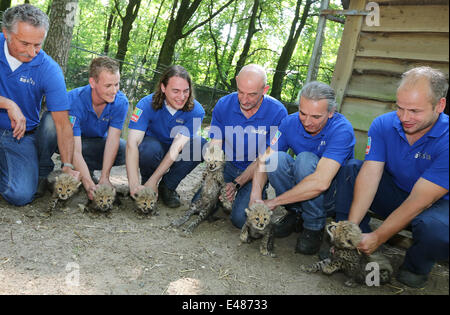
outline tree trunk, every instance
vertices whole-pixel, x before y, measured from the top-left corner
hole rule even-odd
[[[112,33],[112,29],[115,25],[116,17],[114,13],[115,9],[114,7],[113,7],[109,16],[106,32],[104,50],[103,48],[103,53],[106,55],[108,55],[110,46],[111,35]]]
[[[247,37],[242,51],[240,56],[237,62],[235,72],[235,76],[231,80],[231,86],[234,91],[237,87],[236,81],[236,77],[244,66],[247,59],[251,44],[252,39],[255,33],[259,31],[256,27],[256,20],[260,4],[259,0],[255,0],[252,9],[252,14],[250,18],[248,29]]]
[[[277,64],[276,71],[273,78],[272,90],[270,95],[275,98],[281,100],[281,96],[282,86],[285,75],[285,73],[291,59],[299,38],[299,37],[308,17],[310,8],[313,0],[307,0],[305,5],[303,11],[301,18],[300,18],[300,14],[301,0],[298,0],[296,8],[295,15],[291,28],[289,37],[283,49]],[[300,23],[298,25],[299,19]]]
[[[123,62],[125,58],[127,52],[127,48],[130,37],[130,33],[132,29],[135,20],[138,14],[139,8],[140,8],[141,0],[129,0],[126,10],[125,16],[121,16],[118,6],[117,0],[115,0],[116,8],[119,15],[122,21],[122,26],[120,38],[118,44],[118,48],[117,53],[115,58],[120,61],[120,71],[122,70]]]
[[[75,24],[75,20],[77,11],[77,0],[61,0],[57,1],[53,1],[51,10],[50,21],[50,26],[45,43],[44,50],[49,55],[60,65],[64,74],[66,70],[72,36],[73,28]]]
[[[0,12],[3,12],[11,6],[11,0],[0,0]]]

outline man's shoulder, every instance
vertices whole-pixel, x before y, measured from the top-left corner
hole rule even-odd
[[[116,95],[115,102],[116,103],[122,105],[127,105],[128,107],[128,102],[129,102],[127,97],[123,92],[119,90]]]

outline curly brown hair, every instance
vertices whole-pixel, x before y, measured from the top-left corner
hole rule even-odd
[[[162,92],[161,85],[167,86],[169,79],[173,77],[179,77],[186,80],[189,86],[189,96],[182,110],[186,112],[191,111],[194,107],[194,94],[191,77],[185,68],[181,66],[177,65],[172,65],[163,73],[157,86],[152,100],[152,106],[154,110],[158,110],[162,108],[165,98],[165,94]]]

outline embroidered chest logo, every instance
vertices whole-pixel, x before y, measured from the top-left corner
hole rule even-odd
[[[326,146],[326,141],[324,140],[322,140],[319,145],[317,149],[318,151],[322,150],[320,149]]]
[[[136,109],[134,110],[132,115],[130,119],[131,121],[136,122],[138,121],[143,112],[143,110],[138,108],[134,108]]]
[[[27,77],[22,75],[19,80],[21,82],[26,84],[30,84],[35,87],[36,83],[31,77],[27,78]]]
[[[182,119],[178,118],[177,120],[176,118],[176,123],[180,124],[184,124],[186,122]]]
[[[427,153],[425,153],[417,152],[414,157],[416,159],[431,160],[431,155]]]

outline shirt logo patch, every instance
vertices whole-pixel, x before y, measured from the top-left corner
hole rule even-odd
[[[271,142],[271,146],[273,146],[279,139],[282,133],[278,130],[273,138]]]
[[[143,110],[138,108],[134,108],[136,109],[134,110],[132,115],[130,119],[132,120],[130,121],[136,122],[138,121],[143,112]]]
[[[76,117],[74,116],[70,116],[69,114],[69,120],[72,126],[72,128],[73,128],[76,121]]]
[[[414,159],[418,159],[431,160],[431,155],[427,153],[425,153],[417,152],[414,157],[416,158]]]
[[[33,85],[33,86],[37,83],[30,77],[31,78],[24,77],[26,76],[21,76],[19,80],[20,82]]]
[[[369,154],[371,147],[371,137],[368,137],[368,142],[366,147],[366,151],[365,153],[366,155]]]
[[[176,119],[176,123],[183,124],[186,122],[182,119]]]

